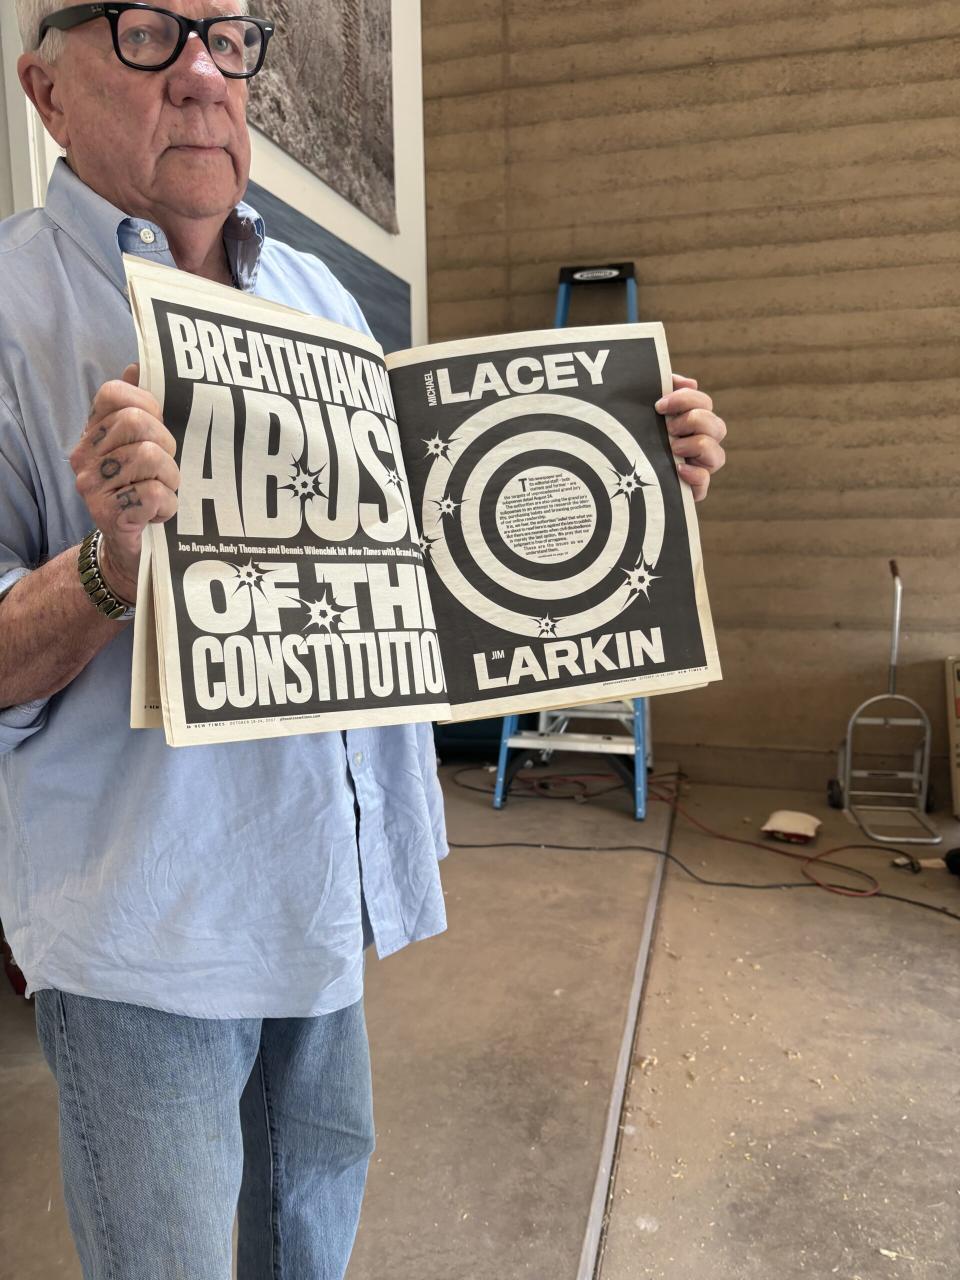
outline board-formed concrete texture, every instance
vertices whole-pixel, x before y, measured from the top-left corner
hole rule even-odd
[[[675,370],[698,378],[729,425],[729,463],[700,508],[706,574],[725,679],[706,690],[664,699],[655,719],[659,750],[702,780],[749,782],[803,775],[802,786],[823,785],[853,706],[885,687],[892,594],[886,560],[897,556],[905,585],[901,691],[919,698],[934,722],[935,775],[946,781],[942,658],[956,651],[960,588],[957,432],[960,172],[960,79],[956,74],[960,8],[953,0],[809,0],[709,0],[423,0],[431,339],[551,326],[559,265],[635,260],[641,319],[663,321]],[[571,323],[607,323],[623,318],[623,298],[606,287],[575,296]]]

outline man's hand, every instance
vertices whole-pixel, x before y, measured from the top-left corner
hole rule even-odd
[[[78,489],[103,536],[100,549],[101,570],[109,588],[122,598],[134,602],[143,530],[149,522],[165,522],[176,512],[179,471],[174,459],[177,444],[161,420],[161,407],[150,393],[138,387],[139,366],[133,364],[126,369],[121,380],[108,381],[96,392],[82,437],[70,457]]]
[[[713,402],[707,394],[699,390],[696,380],[673,374],[674,390],[655,404],[656,410],[665,415],[673,454],[682,461],[679,470],[680,477],[690,484],[696,501],[700,501],[706,496],[712,474],[725,464],[725,452],[720,443],[727,434],[726,423],[713,412]]]

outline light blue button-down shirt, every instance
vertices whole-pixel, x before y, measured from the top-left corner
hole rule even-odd
[[[0,919],[30,992],[47,987],[199,1017],[311,1016],[347,1006],[362,995],[363,941],[361,886],[377,951],[382,957],[446,927],[438,863],[447,850],[431,728],[417,725],[178,749],[167,748],[162,731],[129,729],[132,628],[125,629],[66,689],[48,700],[0,711]],[[125,215],[85,186],[61,159],[50,182],[46,207],[0,223],[0,591],[82,539],[92,526],[68,461],[98,387],[138,357],[120,254],[127,252],[174,265],[162,228]],[[246,291],[368,332],[359,307],[320,261],[267,238],[256,212],[241,203],[225,225],[224,240],[236,281]]]

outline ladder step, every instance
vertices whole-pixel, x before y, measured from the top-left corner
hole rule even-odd
[[[563,732],[554,734],[531,731],[524,731],[508,737],[507,745],[514,748],[541,749],[593,752],[613,754],[635,755],[636,748],[633,739],[621,736]]]
[[[585,712],[582,709],[543,713],[552,720],[596,720],[600,719],[607,720],[615,720],[632,719],[633,712],[631,707],[613,711],[599,707]]]

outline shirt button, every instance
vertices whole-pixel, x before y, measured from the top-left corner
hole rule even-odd
[[[139,235],[142,243],[147,245],[155,243],[156,235],[152,229],[147,226],[140,231]]]
[[[356,752],[354,755],[354,763],[358,766],[362,765],[363,761],[363,752]]]

